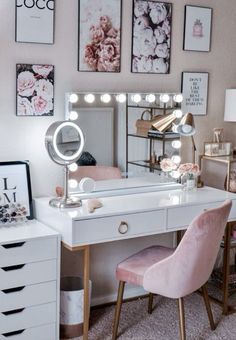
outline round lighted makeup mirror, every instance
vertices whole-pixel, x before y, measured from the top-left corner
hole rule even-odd
[[[84,144],[84,136],[81,129],[76,123],[69,121],[58,121],[60,122],[55,122],[49,126],[45,136],[45,145],[49,155],[52,160],[56,163],[64,166],[64,170],[65,174],[64,179],[64,196],[59,198],[54,198],[50,200],[49,204],[54,207],[61,208],[70,208],[77,207],[81,206],[81,200],[77,197],[69,196],[68,191],[68,184],[69,170],[68,166],[73,163],[77,161],[81,154],[83,150]]]

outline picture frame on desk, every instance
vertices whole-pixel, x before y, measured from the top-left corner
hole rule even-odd
[[[188,51],[209,52],[211,48],[211,41],[212,19],[212,12],[213,12],[212,8],[196,6],[186,5],[185,8],[184,36],[183,41],[183,50]]]
[[[182,108],[183,113],[191,113],[194,115],[206,115],[207,113],[208,94],[209,72],[182,72],[182,80],[181,89],[183,96],[183,101],[181,105],[181,110]]]
[[[9,162],[0,162],[0,226],[13,223],[23,222],[27,219],[33,219],[32,197],[30,176],[29,163],[26,161],[11,161]]]
[[[15,0],[15,42],[29,43],[52,44],[54,43],[54,29],[55,7],[55,0]]]

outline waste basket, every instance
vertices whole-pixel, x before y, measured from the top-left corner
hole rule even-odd
[[[61,279],[60,302],[60,337],[64,339],[68,339],[81,336],[83,333],[84,307],[84,290],[83,279],[79,277],[63,277]],[[89,285],[90,296],[89,301],[91,300],[91,282],[90,280]]]

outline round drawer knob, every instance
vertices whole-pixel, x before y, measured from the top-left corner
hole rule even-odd
[[[128,229],[128,225],[127,222],[123,221],[122,221],[119,226],[118,230],[120,234],[124,234],[127,233]]]

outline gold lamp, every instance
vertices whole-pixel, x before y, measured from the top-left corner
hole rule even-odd
[[[192,141],[193,157],[193,163],[197,162],[196,161],[196,145],[193,136],[194,135],[196,131],[195,127],[194,120],[192,113],[186,113],[182,118],[176,129],[176,132],[180,134],[182,136],[190,136]]]

